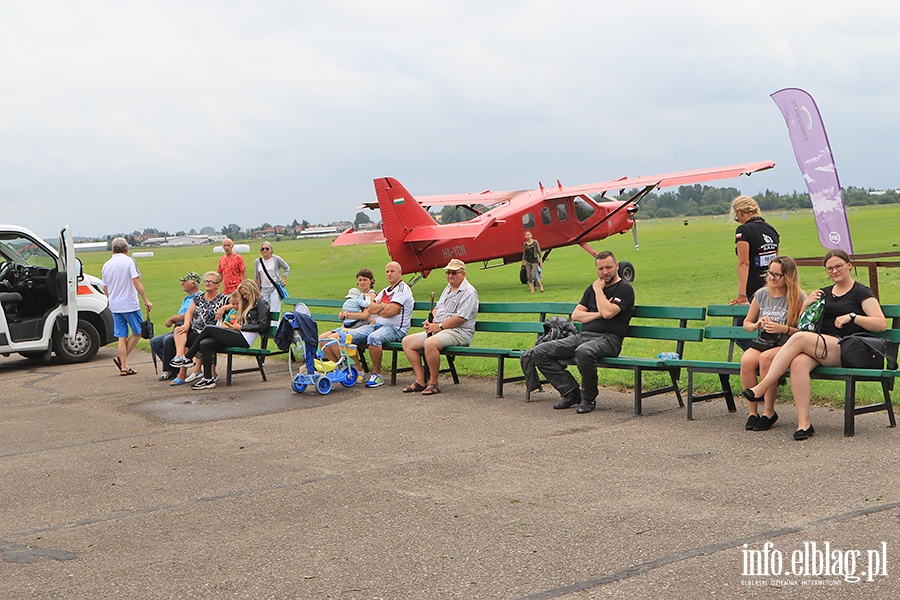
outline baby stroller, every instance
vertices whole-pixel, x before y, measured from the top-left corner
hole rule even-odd
[[[294,313],[285,313],[284,318],[293,329],[293,342],[289,357],[289,371],[292,376],[292,387],[295,392],[303,393],[310,384],[322,395],[328,394],[336,382],[348,388],[356,384],[358,376],[357,369],[350,365],[348,349],[355,350],[355,346],[347,344],[349,335],[343,333],[338,340],[331,341],[340,345],[340,360],[335,364],[324,361],[318,351],[318,335],[315,321],[309,316],[307,307],[303,305],[296,305]],[[292,373],[291,358],[303,361],[296,376]]]

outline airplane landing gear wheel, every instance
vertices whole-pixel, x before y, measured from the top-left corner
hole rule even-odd
[[[618,271],[620,277],[624,280],[630,283],[634,281],[635,277],[635,269],[632,263],[625,261],[620,261]]]

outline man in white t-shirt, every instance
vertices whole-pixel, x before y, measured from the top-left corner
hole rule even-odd
[[[113,360],[123,376],[137,374],[127,363],[128,356],[141,338],[142,313],[138,299],[138,294],[142,298],[149,317],[152,304],[148,299],[135,262],[128,254],[128,243],[123,237],[117,237],[112,242],[112,257],[102,266],[102,280],[104,292],[109,300],[109,307],[114,319],[114,334],[118,339],[117,357]],[[127,335],[130,327],[132,336]]]
[[[414,305],[414,299],[411,289],[402,279],[402,268],[399,263],[392,261],[385,266],[386,279],[389,285],[379,293],[366,309],[370,315],[374,315],[374,323],[351,330],[353,343],[359,345],[363,343],[367,344],[372,364],[372,371],[369,379],[366,383],[366,387],[378,387],[385,384],[381,376],[381,368],[384,342],[393,341],[401,341],[409,329]]]

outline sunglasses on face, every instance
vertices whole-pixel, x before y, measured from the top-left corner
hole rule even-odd
[[[204,283],[209,284],[216,284],[216,285],[220,282],[216,280],[210,280],[206,279],[208,280],[204,280]]]
[[[266,251],[270,251],[273,249],[266,247],[264,247],[259,250],[262,252]]]
[[[447,270],[446,273],[448,275],[456,275],[460,273],[462,271],[456,270]]]

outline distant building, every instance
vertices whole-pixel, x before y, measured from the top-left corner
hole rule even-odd
[[[207,244],[211,243],[210,236],[206,235],[186,235],[182,236],[172,236],[149,238],[143,241],[143,246],[157,246],[162,247],[187,246]]]
[[[78,242],[74,244],[75,253],[82,252],[107,251],[109,247],[107,242]]]

